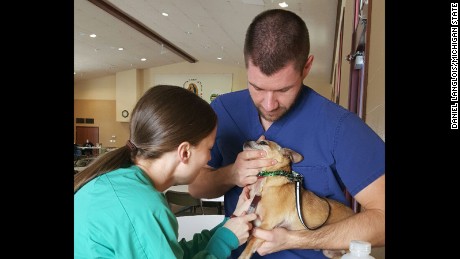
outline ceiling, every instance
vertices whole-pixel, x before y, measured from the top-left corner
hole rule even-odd
[[[190,61],[177,54],[177,50],[182,51],[197,62],[205,62],[244,67],[243,48],[246,30],[253,18],[261,12],[268,9],[281,8],[278,0],[128,0],[74,0],[74,81],[92,79],[114,74],[120,71],[135,69],[143,69]],[[338,0],[284,0],[289,6],[285,9],[295,12],[304,19],[309,29],[311,42],[311,54],[315,56],[314,63],[309,75],[309,80],[321,83],[330,83],[333,58]],[[150,32],[155,33],[177,48],[176,52],[164,44],[160,44],[93,3],[100,2],[107,4],[144,27]],[[88,37],[92,33],[97,34],[96,38]],[[170,16],[164,17],[161,12],[166,12]],[[123,47],[123,52],[117,49]],[[140,59],[147,58],[146,62]]]

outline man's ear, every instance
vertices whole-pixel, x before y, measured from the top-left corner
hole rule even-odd
[[[179,146],[177,150],[178,152],[178,156],[181,162],[186,163],[188,163],[187,162],[191,155],[191,150],[190,152],[191,146],[192,145],[188,142],[182,142]]]
[[[302,71],[302,82],[304,78],[305,80],[305,78],[309,73],[311,69],[313,63],[314,57],[313,55],[310,55],[307,59],[306,63]]]

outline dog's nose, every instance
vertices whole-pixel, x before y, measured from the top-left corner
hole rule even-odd
[[[243,146],[243,150],[251,149],[251,150],[255,149],[259,149],[260,148],[257,142],[255,141],[247,141],[245,142],[244,142]]]

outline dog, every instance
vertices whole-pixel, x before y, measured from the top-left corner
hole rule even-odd
[[[276,227],[283,227],[289,230],[301,230],[306,229],[312,231],[322,226],[340,221],[353,215],[354,211],[349,207],[335,200],[320,197],[310,191],[303,188],[301,180],[302,176],[292,171],[291,167],[292,163],[297,163],[303,160],[303,156],[291,149],[282,147],[275,142],[267,140],[260,140],[256,141],[248,141],[244,143],[243,150],[264,150],[267,154],[266,158],[270,158],[278,161],[275,165],[264,168],[259,173],[259,179],[251,186],[250,197],[252,200],[248,213],[254,211],[260,217],[252,223],[256,226],[266,230],[270,230]],[[265,240],[250,236],[247,242],[247,246],[239,257],[239,259],[249,259],[262,244]],[[339,258],[347,251],[343,250],[323,250],[323,254],[329,258]],[[299,188],[299,192],[302,222],[296,207],[296,188]],[[301,183],[296,186],[296,181]]]

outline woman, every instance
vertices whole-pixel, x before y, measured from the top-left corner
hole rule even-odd
[[[255,214],[244,215],[250,201],[246,197],[248,190],[241,197],[239,205],[233,214],[238,217],[227,218],[212,230],[204,230],[199,234],[195,234],[193,240],[187,241],[183,239],[178,242],[178,223],[165,198],[163,191],[175,184],[188,184],[196,178],[200,168],[204,166],[210,158],[210,150],[213,146],[216,133],[217,117],[208,103],[188,90],[176,86],[161,85],[150,88],[140,99],[133,110],[130,125],[130,137],[126,145],[101,156],[87,168],[74,176],[74,258],[227,258],[233,249],[246,242],[252,226],[250,222],[256,218]]]

